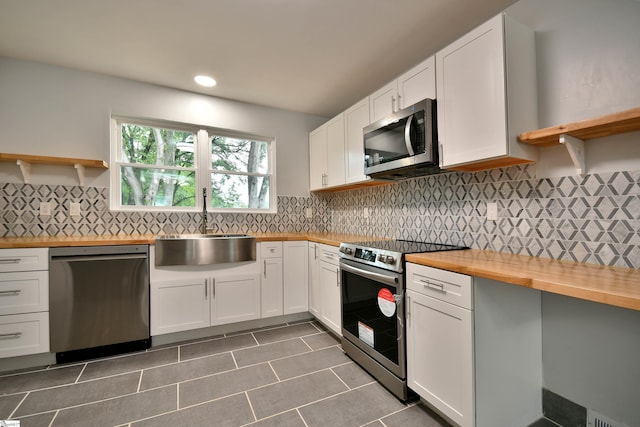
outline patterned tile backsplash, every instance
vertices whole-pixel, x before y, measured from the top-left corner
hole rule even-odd
[[[621,267],[640,268],[640,170],[553,178],[536,178],[536,165],[526,165],[473,173],[453,172],[411,179],[389,185],[338,192],[313,194],[308,197],[278,196],[278,214],[250,214],[222,213],[208,214],[209,225],[220,232],[277,232],[324,231],[381,236],[471,246],[469,247]],[[2,183],[0,235],[5,236],[95,235],[179,233],[197,232],[200,219],[199,213],[146,213],[109,211],[108,189],[94,187],[29,185]],[[498,203],[498,221],[487,221],[486,214],[487,202]],[[39,217],[40,201],[52,201],[51,217]],[[82,217],[70,217],[68,210],[71,201],[81,203]],[[313,213],[311,220],[305,216],[308,207]]]

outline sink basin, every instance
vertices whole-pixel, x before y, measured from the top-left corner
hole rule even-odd
[[[256,257],[256,237],[244,234],[178,234],[157,236],[155,243],[155,266],[202,265],[254,261]]]

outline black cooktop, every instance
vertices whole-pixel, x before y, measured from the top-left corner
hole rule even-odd
[[[390,251],[405,254],[442,251],[466,249],[470,249],[468,247],[426,242],[422,242],[406,240],[379,240],[375,241],[370,241],[350,243],[348,245],[370,249],[374,249]]]

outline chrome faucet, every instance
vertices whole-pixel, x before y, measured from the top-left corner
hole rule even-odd
[[[206,188],[202,188],[203,206],[202,217],[201,230],[201,234],[206,234],[207,232],[207,214],[206,193]]]

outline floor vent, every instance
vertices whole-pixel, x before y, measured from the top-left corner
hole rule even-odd
[[[628,427],[624,424],[610,419],[609,418],[590,409],[588,409],[587,414],[587,427]]]

